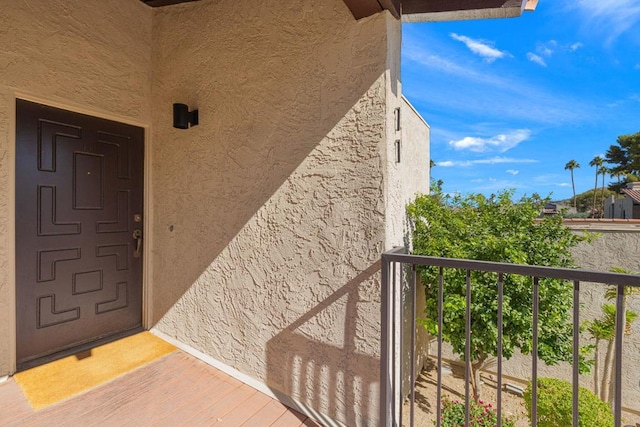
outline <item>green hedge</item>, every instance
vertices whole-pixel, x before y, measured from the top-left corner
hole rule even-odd
[[[566,427],[572,425],[572,400],[573,390],[570,382],[552,378],[538,378],[537,384],[538,388],[538,404],[537,408],[538,416],[537,427]],[[579,386],[578,401],[579,427],[614,427],[614,418],[611,409],[608,404],[602,401],[592,391]],[[524,396],[529,417],[531,421],[532,399],[532,383],[530,383]]]

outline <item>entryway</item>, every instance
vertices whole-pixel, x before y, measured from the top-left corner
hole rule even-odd
[[[16,100],[16,354],[18,371],[66,354],[95,342],[108,340],[138,330],[142,327],[142,253],[144,129],[139,127],[22,100]]]

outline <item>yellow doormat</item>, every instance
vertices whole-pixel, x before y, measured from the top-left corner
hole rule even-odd
[[[65,358],[18,373],[14,377],[33,409],[37,410],[69,398],[123,375],[176,350],[174,346],[148,332],[143,332]]]

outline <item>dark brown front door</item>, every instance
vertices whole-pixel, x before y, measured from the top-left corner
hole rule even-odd
[[[141,128],[17,99],[16,108],[16,243],[17,361],[19,369],[36,364],[64,351],[141,327],[142,291],[142,257],[138,238],[142,231],[144,132]]]

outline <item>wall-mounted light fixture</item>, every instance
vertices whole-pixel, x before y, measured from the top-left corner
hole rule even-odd
[[[180,129],[188,129],[190,126],[194,126],[198,125],[198,110],[196,109],[190,112],[189,108],[186,104],[178,103],[173,103],[173,127]]]

